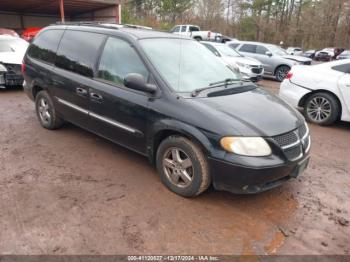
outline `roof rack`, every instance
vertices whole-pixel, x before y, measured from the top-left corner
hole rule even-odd
[[[100,21],[71,21],[67,22],[57,22],[53,25],[75,25],[80,26],[89,25],[101,27],[117,29],[122,28],[132,28],[136,29],[153,30],[153,28],[140,25],[126,24],[119,24],[114,22]]]

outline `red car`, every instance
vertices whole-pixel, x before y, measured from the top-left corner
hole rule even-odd
[[[27,28],[24,32],[23,30],[22,37],[23,39],[29,42],[31,42],[33,39],[42,28],[34,27],[30,27],[32,28]]]
[[[19,37],[19,35],[13,30],[4,28],[0,28],[0,35],[9,35],[15,37]]]

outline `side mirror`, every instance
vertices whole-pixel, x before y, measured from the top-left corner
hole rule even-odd
[[[156,92],[157,88],[155,85],[148,84],[145,79],[141,74],[133,73],[129,74],[124,78],[124,85],[129,88],[132,89],[149,93],[153,94]]]
[[[267,50],[265,54],[270,57],[273,55],[272,52],[268,51]]]

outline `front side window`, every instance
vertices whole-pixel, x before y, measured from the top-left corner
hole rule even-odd
[[[49,30],[41,33],[34,41],[30,46],[28,52],[28,56],[32,58],[40,60],[50,64],[54,63],[56,58],[56,54],[58,47],[60,41],[62,37],[64,31],[62,30]]]
[[[66,31],[61,41],[59,49],[57,53],[56,66],[63,69],[85,76],[92,77],[97,58],[99,54],[99,50],[104,39],[104,35],[94,33],[79,31]]]
[[[252,53],[256,53],[256,45],[248,44],[244,44],[240,49],[239,51],[244,52]]]
[[[256,53],[259,54],[266,55],[266,52],[268,52],[268,49],[263,46],[257,46]]]
[[[218,58],[204,46],[196,41],[185,39],[177,39],[155,38],[153,39],[148,39],[140,40],[140,44],[153,65],[168,84],[173,91],[180,93],[188,93],[200,88],[207,87],[211,84],[228,79],[240,79],[240,76],[232,71]]]
[[[180,27],[178,26],[174,28],[170,31],[173,33],[180,32]]]
[[[125,78],[128,74],[133,73],[137,73],[143,75],[147,81],[149,75],[148,71],[144,65],[136,51],[131,47],[129,43],[123,40],[115,38],[109,38],[107,41],[101,57],[99,66],[98,71],[98,78],[111,82],[120,86],[122,86]]]

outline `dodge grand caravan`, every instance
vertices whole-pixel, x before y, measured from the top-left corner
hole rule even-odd
[[[162,181],[173,192],[186,197],[196,196],[212,185],[218,190],[224,190],[236,193],[256,193],[273,188],[299,175],[306,169],[309,160],[310,140],[308,127],[304,119],[298,112],[274,95],[259,88],[250,82],[242,81],[239,75],[231,70],[205,47],[196,41],[172,34],[148,30],[110,27],[106,25],[79,24],[75,25],[53,25],[41,31],[30,46],[24,59],[22,68],[25,80],[24,89],[30,98],[35,101],[36,112],[40,123],[46,129],[57,129],[66,121],[74,124],[148,157],[155,165]]]

